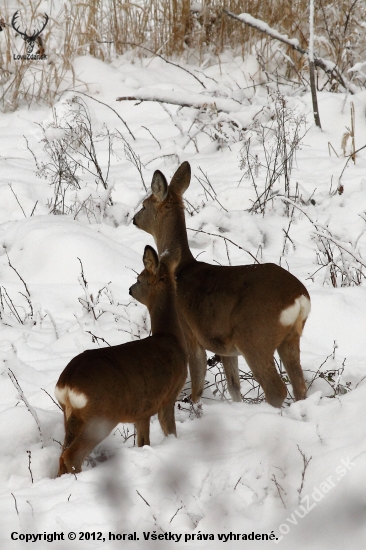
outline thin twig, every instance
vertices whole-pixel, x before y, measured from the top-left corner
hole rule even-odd
[[[182,505],[181,507],[179,507],[175,513],[170,520],[169,524],[170,522],[171,524],[173,520],[178,513],[183,507]]]
[[[144,502],[150,507],[150,505],[146,500],[139,492],[140,491],[136,490],[137,493]]]
[[[276,477],[273,473],[272,480],[275,484],[278,491],[279,496],[285,509],[286,509],[286,506],[282,496],[280,490],[284,491],[284,490],[277,481],[276,478]]]
[[[366,148],[366,145],[365,145],[355,151],[353,151],[350,155],[346,155],[348,156],[348,158],[342,171],[339,177],[338,184],[338,189],[340,186],[341,179],[346,168],[350,159],[354,157],[358,152]]]
[[[39,388],[46,393],[57,407],[62,411],[62,408],[53,398],[44,388]]]
[[[26,451],[28,455],[28,468],[30,472],[32,484],[34,483],[33,476],[31,468],[31,451],[29,450]]]
[[[22,282],[26,290],[28,297],[30,297],[30,293],[28,288],[24,280],[14,266],[11,264],[10,259],[8,255],[7,250],[5,250],[8,261],[8,265],[13,269],[18,276]]]
[[[33,216],[36,209],[37,203],[38,205],[38,200],[37,200],[34,206],[30,215],[31,218]]]
[[[19,518],[19,513],[17,505],[17,501],[16,498],[12,492],[11,494],[13,497],[15,505],[16,512]]]
[[[26,500],[26,503],[30,506],[32,514],[32,517],[34,517],[34,510],[32,505],[30,501],[28,500]]]
[[[45,309],[44,311],[48,316],[54,329],[55,335],[57,340],[59,338],[57,328],[56,323],[52,315],[49,310]]]
[[[4,296],[4,300],[8,307],[20,324],[24,324],[24,322],[21,318],[16,308],[5,287],[0,287],[0,295],[1,301]]]
[[[309,464],[312,459],[312,455],[308,460],[302,450],[300,448],[298,444],[297,447],[302,457],[303,461],[303,467],[301,481],[301,485],[299,489],[298,490],[299,495],[301,498],[301,495],[305,479],[305,475],[307,468]]]
[[[142,128],[144,128],[158,144],[160,149],[162,149],[160,142],[155,137],[152,133],[150,129],[145,126],[142,126]]]
[[[91,336],[97,340],[101,340],[105,343],[110,347],[112,347],[103,337],[99,337],[93,334],[91,331],[87,330],[85,331],[91,335]]]
[[[189,228],[187,226],[187,230],[203,233],[212,236],[221,238],[229,242],[238,248],[250,255],[257,264],[261,264],[260,263],[254,255],[250,252],[234,242],[230,239],[222,235],[210,233],[202,230]]]
[[[237,485],[238,485],[242,478],[240,477],[235,485],[234,490],[235,492]]]
[[[10,189],[16,200],[22,211],[25,218],[26,218],[26,215],[22,206],[19,201],[17,196],[12,188],[11,184],[9,182],[8,186],[9,184]]]
[[[38,430],[40,436],[41,446],[43,449],[43,438],[39,420],[37,415],[35,411],[31,406],[26,398],[22,389],[15,375],[12,370],[8,367],[8,375],[14,386],[17,390],[21,399],[24,403],[26,406],[28,410],[32,415],[37,425]]]
[[[189,74],[199,82],[202,86],[202,87],[206,89],[206,87],[202,81],[196,76],[188,70],[185,68],[173,62],[168,60],[161,55],[155,52],[144,46],[135,43],[129,42],[122,42],[122,44],[129,45],[143,49],[162,59],[163,61],[176,67],[181,69]]]
[[[137,140],[136,139],[129,127],[122,117],[120,116],[118,112],[109,105],[83,92],[76,90],[70,90],[74,93],[80,94],[85,96],[94,101],[98,102],[98,103],[103,105],[113,111],[116,115],[121,121],[124,125],[133,139],[133,140]]]

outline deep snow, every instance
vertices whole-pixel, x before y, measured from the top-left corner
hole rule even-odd
[[[49,141],[62,135],[48,125],[55,119],[51,109],[38,107],[0,115],[0,153],[0,278],[3,300],[0,328],[1,389],[0,394],[0,539],[3,548],[109,548],[192,547],[219,548],[218,533],[275,533],[279,548],[363,548],[366,541],[365,507],[366,459],[366,337],[366,286],[331,287],[328,272],[317,263],[314,227],[300,210],[295,209],[285,248],[284,239],[289,223],[284,202],[278,197],[269,202],[264,216],[247,212],[256,197],[252,183],[239,167],[244,136],[227,123],[230,118],[248,128],[254,117],[269,125],[271,104],[263,88],[242,90],[260,77],[254,57],[243,60],[227,52],[219,64],[197,72],[207,85],[204,95],[216,93],[238,106],[231,116],[150,102],[115,102],[118,96],[132,96],[142,89],[146,97],[165,97],[180,92],[189,101],[203,91],[196,79],[157,58],[140,60],[126,54],[109,65],[85,56],[74,61],[80,90],[115,108],[137,138],[133,140],[112,110],[82,95],[89,108],[95,132],[117,128],[141,159],[143,177],[148,190],[154,169],[161,169],[169,179],[180,163],[187,159],[192,165],[192,183],[186,193],[188,237],[193,252],[200,260],[234,265],[253,262],[246,250],[263,261],[280,262],[306,284],[312,298],[312,310],[301,342],[303,367],[309,384],[321,364],[323,372],[345,368],[339,379],[336,371],[332,379],[351,391],[334,396],[328,381],[318,377],[311,385],[306,402],[292,403],[279,411],[265,403],[227,403],[206,389],[200,419],[184,403],[176,412],[178,438],[164,438],[156,418],[152,419],[152,447],[133,447],[133,426],[119,426],[93,454],[80,475],[55,479],[63,434],[63,416],[52,399],[55,382],[69,360],[84,349],[120,343],[149,335],[149,319],[145,308],[129,298],[128,289],[141,269],[144,245],[154,245],[152,237],[134,227],[130,220],[146,194],[139,173],[118,141],[110,166],[113,206],[103,205],[103,194],[86,170],[81,174],[81,192],[68,191],[69,204],[81,204],[91,193],[98,216],[50,216],[48,205],[54,191],[49,182],[37,176],[34,160],[26,147],[24,135],[39,162],[46,162],[39,123],[45,126]],[[323,92],[318,96],[323,132],[313,126],[310,94],[284,90],[289,107],[307,119],[307,131],[296,157],[291,178],[294,194],[295,182],[304,201],[300,206],[318,226],[327,226],[336,238],[354,249],[359,257],[366,257],[365,149],[358,154],[356,164],[349,163],[342,179],[344,194],[334,194],[345,160],[341,152],[341,139],[350,123],[350,101],[356,108],[356,146],[364,145],[366,91],[353,96]],[[10,533],[101,532],[106,541],[11,542]],[[274,548],[275,542],[227,540],[226,547]],[[183,534],[181,541],[144,541],[143,532]],[[43,443],[36,423],[8,375],[14,373],[25,396],[39,420]],[[80,259],[97,318],[86,311]],[[65,101],[76,95],[69,90],[53,106],[60,118],[71,108]],[[108,542],[108,533],[136,533],[140,541]],[[185,536],[212,534],[215,540],[183,542]],[[106,141],[98,143],[103,170],[107,165]],[[263,159],[263,152],[253,133],[251,150]],[[10,298],[20,318],[16,319],[9,309]],[[30,292],[31,310],[20,275]],[[258,185],[263,185],[264,169],[258,173]],[[206,173],[213,190],[204,182]],[[328,147],[331,142],[339,157]],[[247,370],[241,358],[240,369]]]

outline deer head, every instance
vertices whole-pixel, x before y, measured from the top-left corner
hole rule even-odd
[[[152,235],[157,245],[160,254],[166,249],[171,250],[173,242],[177,243],[181,250],[181,262],[192,257],[188,247],[184,217],[184,210],[183,195],[190,183],[191,173],[189,162],[183,162],[174,175],[169,186],[164,175],[158,170],[154,173],[151,186],[151,195],[143,201],[141,210],[136,213],[133,219],[134,225]]]

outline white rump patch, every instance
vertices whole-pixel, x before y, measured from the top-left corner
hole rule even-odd
[[[311,308],[310,301],[306,296],[302,295],[300,297],[296,298],[294,304],[288,307],[281,312],[279,320],[283,326],[290,326],[294,324],[300,314],[302,322],[308,317]]]
[[[82,393],[78,393],[75,391],[71,389],[69,389],[69,396],[70,402],[73,408],[75,408],[80,409],[85,407],[88,401],[86,395]]]
[[[61,388],[56,385],[54,392],[56,398],[59,402],[60,404],[65,405],[66,403],[66,397],[68,392],[68,388],[66,387]]]
[[[311,310],[311,303],[309,299],[306,296],[302,295],[301,295],[299,299],[300,300],[301,310],[301,316],[303,321],[306,320]]]
[[[85,394],[71,389],[67,386],[60,388],[57,385],[55,388],[55,395],[59,402],[61,404],[65,406],[68,398],[72,408],[81,409],[85,407],[88,401],[88,400]]]

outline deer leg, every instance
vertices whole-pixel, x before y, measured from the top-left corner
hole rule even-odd
[[[137,432],[137,443],[138,447],[141,447],[145,445],[150,445],[150,417],[147,417],[135,423],[135,427]]]
[[[277,350],[290,379],[293,389],[295,400],[301,400],[306,398],[306,393],[307,391],[303,373],[300,362],[300,336],[296,333],[291,332],[280,345]]]
[[[204,385],[206,372],[207,368],[207,362],[206,353],[204,349],[198,344],[197,344],[189,349],[189,368],[191,380],[191,398],[194,403],[198,401],[201,396],[203,392]]]
[[[248,364],[255,378],[264,390],[266,401],[270,404],[275,407],[281,408],[283,402],[287,394],[287,389],[285,384],[278,373],[275,365],[273,356],[254,354],[246,352],[243,356]]]
[[[69,471],[65,463],[63,456],[64,451],[70,446],[79,434],[81,430],[83,425],[82,421],[72,414],[70,416],[68,419],[66,419],[65,410],[63,406],[64,415],[64,419],[65,435],[64,442],[62,448],[62,453],[59,459],[59,468],[57,478],[64,474],[69,473]]]
[[[173,434],[177,437],[176,428],[174,411],[175,403],[175,399],[174,399],[158,411],[158,418],[162,429],[165,435]]]
[[[80,419],[75,416],[76,415],[71,414],[67,420],[64,409],[64,420],[65,434],[64,443],[62,447],[63,452],[71,444],[78,435],[82,427],[83,423]]]
[[[101,441],[107,437],[116,424],[111,422],[98,420],[87,423],[71,415],[66,424],[72,426],[71,430],[76,428],[78,433],[71,443],[64,450],[60,458],[60,465],[58,477],[64,473],[77,473],[81,472],[81,467],[85,458]],[[69,440],[70,436],[67,431],[65,442]]]
[[[220,356],[224,369],[225,374],[227,381],[228,390],[234,402],[242,402],[242,397],[240,391],[240,383],[238,367],[238,358],[234,356],[235,357],[224,356]]]

